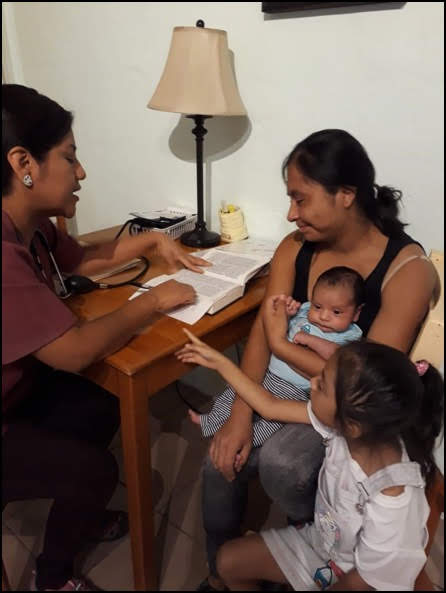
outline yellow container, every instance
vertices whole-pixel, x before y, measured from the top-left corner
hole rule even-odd
[[[219,214],[220,222],[220,232],[222,240],[230,242],[241,240],[248,237],[248,233],[243,213],[239,207],[230,205],[228,209],[235,209],[231,212],[224,212],[220,210]]]

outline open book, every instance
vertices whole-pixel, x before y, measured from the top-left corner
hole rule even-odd
[[[196,291],[197,297],[195,304],[182,306],[166,314],[187,323],[192,324],[199,320],[205,313],[214,314],[243,295],[245,287],[247,281],[260,272],[268,265],[274,252],[274,247],[270,244],[265,243],[260,248],[260,243],[248,239],[250,246],[240,241],[241,253],[237,252],[236,244],[214,248],[192,254],[212,262],[212,266],[204,268],[204,274],[195,273],[189,270],[183,269],[171,275],[162,275],[145,282],[144,287],[152,287],[171,279],[192,285]],[[130,298],[131,300],[146,291],[138,289]]]

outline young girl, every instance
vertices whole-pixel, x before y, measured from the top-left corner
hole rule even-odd
[[[278,530],[272,530],[226,542],[218,552],[217,572],[231,590],[258,590],[261,579],[289,584],[296,590],[315,590],[329,587],[334,590],[412,590],[417,576],[426,561],[424,550],[427,540],[426,522],[430,511],[423,491],[435,469],[432,453],[436,436],[440,433],[443,413],[443,382],[438,372],[424,360],[414,364],[400,351],[378,343],[358,342],[343,346],[330,358],[320,376],[311,379],[311,402],[279,400],[250,379],[230,361],[185,330],[191,342],[176,354],[182,362],[195,363],[217,370],[247,403],[264,417],[285,422],[310,423],[323,436],[326,447],[325,459],[319,475],[314,521],[299,530],[292,526]]]
[[[362,338],[362,331],[356,323],[365,301],[365,284],[363,278],[354,269],[343,266],[337,266],[327,270],[319,276],[313,288],[311,301],[306,302],[301,305],[293,299],[284,295],[277,295],[276,300],[285,302],[289,318],[287,335],[288,341],[308,347],[326,360],[334,351],[333,344],[343,345]],[[308,401],[311,382],[284,361],[271,354],[269,365],[262,384],[267,390],[277,397],[284,399]],[[208,437],[214,434],[222,427],[230,416],[235,395],[234,391],[228,386],[215,401],[212,410],[207,414],[198,414],[189,409],[189,414],[193,422],[200,425],[203,436]],[[273,434],[282,427],[283,423],[259,418],[253,424],[253,447],[259,447]]]

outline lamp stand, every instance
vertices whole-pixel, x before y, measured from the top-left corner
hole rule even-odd
[[[189,115],[185,117],[193,119],[195,123],[195,127],[191,131],[196,137],[196,160],[197,182],[197,221],[194,230],[182,234],[180,239],[183,244],[194,247],[212,247],[218,245],[220,241],[220,234],[207,230],[203,212],[203,139],[207,131],[203,124],[205,118],[212,116],[194,115]]]

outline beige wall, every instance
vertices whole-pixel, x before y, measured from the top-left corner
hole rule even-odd
[[[170,43],[172,28],[177,25],[193,26],[198,18],[204,19],[207,27],[227,29],[229,46],[234,53],[239,88],[249,114],[249,128],[240,140],[240,121],[211,121],[206,141],[210,149],[221,153],[213,158],[207,172],[207,191],[214,227],[218,227],[216,213],[220,200],[234,201],[244,208],[250,233],[279,238],[293,228],[286,220],[287,200],[280,176],[280,164],[294,144],[311,132],[328,127],[346,128],[364,144],[377,168],[379,184],[388,183],[405,191],[405,219],[411,223],[408,230],[428,247],[443,248],[443,57],[443,2],[407,2],[402,9],[366,11],[266,20],[261,12],[261,2],[158,3],[154,2],[53,2],[5,2],[7,32],[9,76],[47,94],[75,112],[75,131],[80,157],[88,173],[78,208],[77,222],[80,233],[125,221],[130,210],[147,209],[174,202],[194,207],[196,191],[193,157],[194,146],[188,119],[178,129],[179,115],[147,110],[146,105],[160,77]],[[233,144],[238,137],[238,148],[227,149],[225,134]]]

